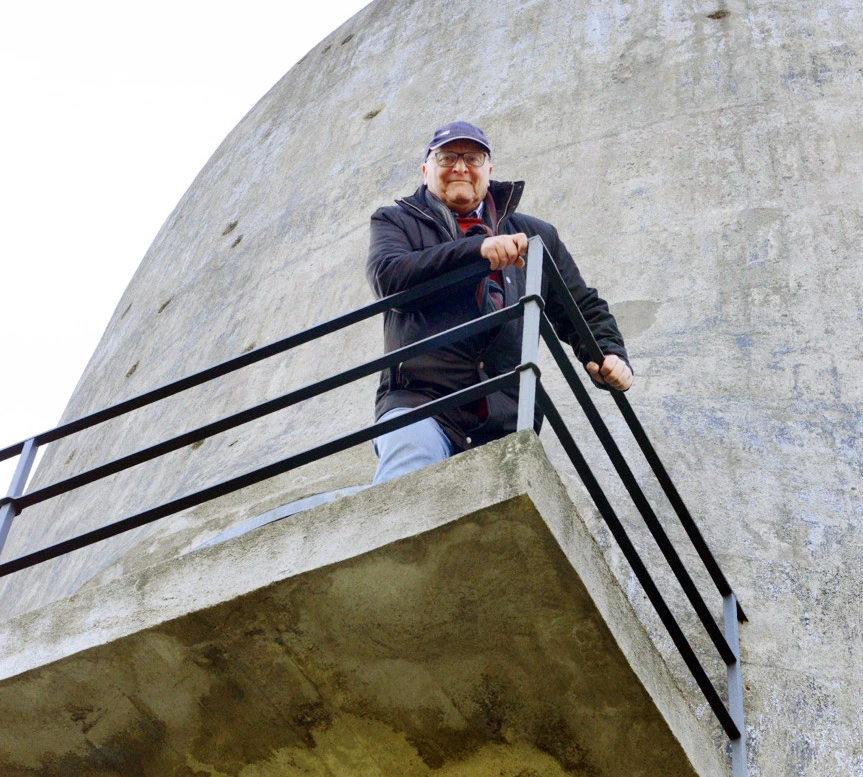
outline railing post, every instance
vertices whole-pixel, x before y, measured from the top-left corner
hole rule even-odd
[[[537,363],[540,331],[541,307],[539,301],[541,294],[544,244],[539,236],[533,236],[529,241],[526,271],[526,297],[535,297],[524,302],[523,330],[521,360],[522,365]],[[517,430],[532,429],[534,424],[537,376],[533,369],[522,369],[520,373]]]
[[[15,472],[12,479],[7,496],[9,498],[16,498],[22,494],[27,482],[37,450],[35,439],[31,438],[24,443]],[[10,530],[12,522],[18,513],[13,503],[7,502],[0,506],[0,552],[1,554]]]
[[[732,772],[734,777],[747,777],[748,773],[746,754],[746,750],[743,701],[743,687],[739,644],[738,607],[735,594],[733,592],[723,597],[723,609],[725,637],[735,655],[736,661],[727,666],[729,712],[741,735],[737,739],[731,740]]]

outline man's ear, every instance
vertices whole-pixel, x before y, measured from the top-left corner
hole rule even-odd
[[[423,183],[427,185],[427,167],[425,163],[421,166],[421,170],[423,181]]]

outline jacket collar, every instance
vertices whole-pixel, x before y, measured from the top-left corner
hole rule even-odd
[[[518,207],[525,185],[524,181],[504,182],[491,180],[489,184],[489,192],[492,196],[497,210],[498,223],[496,227],[508,218]],[[395,202],[399,205],[414,213],[418,210],[430,219],[438,220],[426,202],[425,197],[425,191],[427,187],[423,184],[411,195]]]

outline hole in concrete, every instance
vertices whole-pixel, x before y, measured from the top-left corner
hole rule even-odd
[[[242,233],[235,239],[231,245],[231,249],[237,246],[242,241],[243,237]]]
[[[724,9],[720,9],[711,13],[707,15],[707,18],[714,20],[718,20],[726,18],[730,15],[730,11]]]
[[[131,377],[136,371],[138,367],[140,362],[138,361],[130,368],[126,374],[127,378]]]
[[[256,346],[256,344],[254,341],[243,349],[242,353],[246,353],[252,351]]]
[[[228,234],[234,230],[238,224],[238,220],[234,220],[227,225],[221,234],[224,236]]]
[[[351,41],[355,36],[354,34],[349,34],[341,43],[340,45],[344,45]]]
[[[203,445],[204,441],[205,440],[200,440],[191,444],[190,447],[191,449],[195,450],[199,448]]]
[[[165,310],[171,302],[173,298],[173,296],[172,296],[159,307],[157,311],[157,314],[159,314]]]
[[[131,302],[126,309],[124,311],[121,316],[121,320],[125,317],[130,310],[132,306]]]
[[[362,117],[366,120],[372,119],[378,115],[383,109],[381,108],[371,110],[366,114]]]

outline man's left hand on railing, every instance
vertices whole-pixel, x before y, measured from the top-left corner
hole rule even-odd
[[[620,391],[626,391],[631,387],[633,380],[633,374],[628,364],[615,354],[609,354],[605,358],[601,366],[591,360],[584,366],[592,379],[598,383],[603,384]]]

